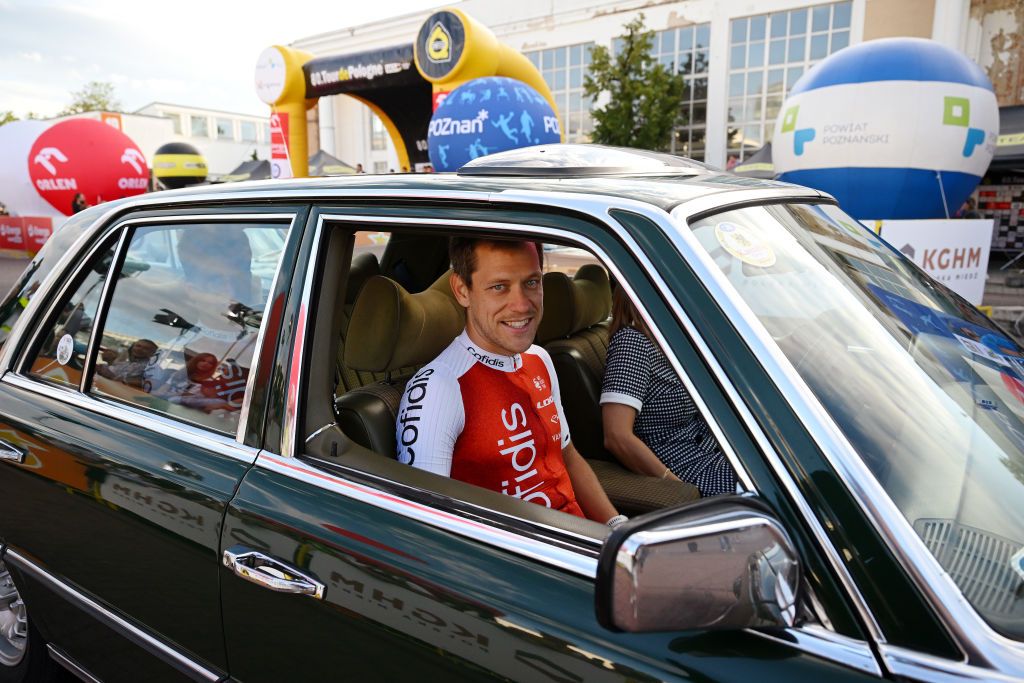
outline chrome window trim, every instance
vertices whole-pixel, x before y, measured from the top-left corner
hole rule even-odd
[[[296,458],[277,455],[264,451],[257,458],[255,466],[393,513],[420,523],[536,561],[593,580],[597,573],[597,559],[569,549],[555,546],[545,541],[530,538],[477,520],[473,520],[384,492],[377,488],[327,473]],[[579,536],[583,540],[596,545],[595,539]],[[562,535],[568,532],[558,530]]]
[[[309,326],[308,313],[310,309],[313,285],[317,275],[323,235],[324,214],[319,213],[314,231],[313,241],[302,290],[291,355],[288,362],[285,402],[285,414],[282,426],[282,448],[284,457],[293,457],[298,451],[297,436],[298,404],[304,384],[302,380],[306,341]]]
[[[289,235],[295,226],[298,213],[269,212],[265,213],[209,214],[189,214],[177,216],[130,217],[103,227],[98,221],[75,242],[30,302],[29,306],[19,319],[0,356],[0,372],[7,370],[8,352],[17,346],[23,330],[31,328],[33,320],[47,321],[54,313],[58,304],[65,299],[72,285],[99,251],[105,239],[119,230],[124,230],[115,249],[111,269],[115,267],[123,250],[127,250],[127,230],[135,226],[156,224],[261,222],[266,223],[287,223]],[[250,372],[234,438],[239,444],[243,444],[256,372]],[[13,366],[20,377],[27,377],[24,368],[31,350],[44,330],[36,323],[36,331]],[[74,266],[64,263],[69,254],[77,252],[78,247],[95,236],[96,243],[89,251],[87,257]],[[46,298],[54,288],[56,292],[42,316],[35,316],[33,304]],[[109,288],[114,281],[109,270],[98,306],[109,306]],[[256,363],[261,356],[265,326],[261,323],[254,349]],[[86,395],[86,382],[91,380],[93,374],[84,370],[79,390]],[[280,259],[270,288],[273,293],[281,272],[282,263]],[[90,354],[93,347],[98,328],[94,328],[90,342]],[[87,368],[92,357],[87,357]],[[59,272],[60,278],[53,276]]]
[[[762,429],[708,344],[699,333],[691,319],[671,293],[667,285],[650,260],[632,237],[607,213],[611,209],[624,209],[638,213],[656,222],[670,238],[675,229],[671,224],[666,224],[668,214],[646,203],[617,199],[612,203],[601,197],[586,197],[576,194],[515,191],[501,194],[501,200],[534,205],[544,202],[548,205],[583,212],[600,219],[603,211],[605,221],[614,227],[618,236],[625,242],[663,294],[671,309],[690,337],[757,444],[810,528],[821,549],[847,593],[873,640],[884,643],[884,637],[863,596],[830,539]],[[747,190],[731,192],[727,196],[742,204],[759,200],[781,200],[795,195],[782,190],[773,188],[764,190]],[[707,211],[708,206],[729,206],[731,202],[724,203],[721,195],[713,198],[703,197],[682,206],[695,206],[697,212]],[[817,196],[797,193],[797,197]]]
[[[86,353],[85,360],[78,390],[84,394],[92,380],[95,368],[94,355],[101,341],[100,329],[105,326],[106,316],[112,284],[117,278],[113,276],[122,255],[126,252],[129,232],[127,228],[122,230],[114,249],[113,256],[102,287]]]
[[[210,431],[205,428],[180,421],[125,404],[80,393],[76,390],[35,380],[31,378],[9,372],[0,378],[0,383],[19,388],[43,397],[50,398],[99,415],[135,425],[181,442],[187,443],[249,465],[255,462],[259,450],[239,443],[231,436]]]
[[[81,609],[95,616],[98,620],[157,657],[178,671],[194,679],[215,682],[221,680],[223,674],[200,664],[169,644],[159,640],[126,619],[118,615],[51,574],[8,546],[3,556],[4,561],[10,563]]]
[[[816,656],[840,663],[849,667],[881,678],[883,674],[878,659],[868,643],[841,635],[817,625],[805,625],[798,627],[784,629],[778,632],[773,631],[749,629],[748,632],[761,638],[792,647]]]
[[[672,216],[678,227],[665,231],[679,252],[690,264],[712,294],[753,353],[758,357],[838,475],[891,551],[901,562],[964,653],[965,660],[987,665],[999,670],[1024,671],[1024,645],[995,632],[968,603],[960,590],[930,552],[860,457],[803,379],[773,341],[764,327],[699,244],[689,228],[689,217],[706,209],[693,210],[685,203],[674,210]],[[730,204],[721,204],[721,213],[736,207]]]

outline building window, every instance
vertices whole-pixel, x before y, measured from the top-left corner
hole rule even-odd
[[[260,124],[261,135],[262,137],[261,142],[270,143],[271,137],[269,123],[265,121],[265,123]]]
[[[373,166],[373,174],[386,174],[388,171],[388,166],[386,161],[374,161]]]
[[[216,118],[216,139],[225,139],[230,140],[234,138],[233,127],[233,122],[231,119],[221,118]]]
[[[735,19],[730,22],[728,141],[728,157],[741,161],[770,141],[779,111],[788,92],[807,69],[825,57],[850,44],[851,2],[847,1]]]
[[[190,121],[191,125],[191,137],[209,137],[208,121],[207,117],[196,116],[192,116]]]
[[[251,121],[241,121],[239,127],[240,128],[241,140],[245,142],[255,142],[257,139],[257,132],[256,123]]]
[[[669,152],[701,160],[705,159],[705,140],[709,59],[710,22],[681,28],[660,31],[655,34],[652,49],[652,55],[656,61],[676,73],[682,74],[684,78],[684,88],[680,106],[679,123],[674,127],[669,147]]]
[[[593,121],[590,113],[592,102],[583,92],[583,82],[591,61],[591,53],[594,43],[590,42],[524,53],[541,72],[554,98],[562,122],[565,142],[589,142],[593,127]]]
[[[386,149],[388,135],[382,120],[374,114],[371,114],[371,149],[377,151],[381,151]]]
[[[181,135],[183,134],[182,123],[182,118],[180,114],[176,113],[170,113],[162,112],[161,115],[165,118],[170,119],[172,122],[174,134]]]

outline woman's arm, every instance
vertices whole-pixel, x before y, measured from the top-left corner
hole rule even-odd
[[[615,455],[626,468],[636,473],[665,478],[677,479],[642,440],[634,434],[633,427],[637,412],[635,408],[621,403],[603,403],[602,408],[602,416],[604,432],[604,446]]]

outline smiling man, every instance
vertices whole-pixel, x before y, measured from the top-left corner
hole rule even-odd
[[[401,462],[561,511],[614,525],[625,519],[617,514],[588,464],[573,447],[560,400],[557,377],[547,351],[532,343],[543,312],[542,266],[543,250],[534,242],[453,238],[449,247],[452,266],[451,286],[456,299],[466,310],[466,329],[437,357],[410,380],[403,395],[396,430]]]

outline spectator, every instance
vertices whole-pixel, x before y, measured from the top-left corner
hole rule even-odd
[[[967,198],[958,213],[958,218],[969,219],[974,219],[983,218],[983,217],[976,207],[976,203],[973,196]]]
[[[87,201],[83,193],[76,193],[72,201],[72,215],[92,206]]]
[[[10,215],[5,205],[1,202],[0,203],[0,216],[8,216]]]
[[[357,163],[356,168],[356,173],[359,174],[365,174],[365,171],[362,163]]]

